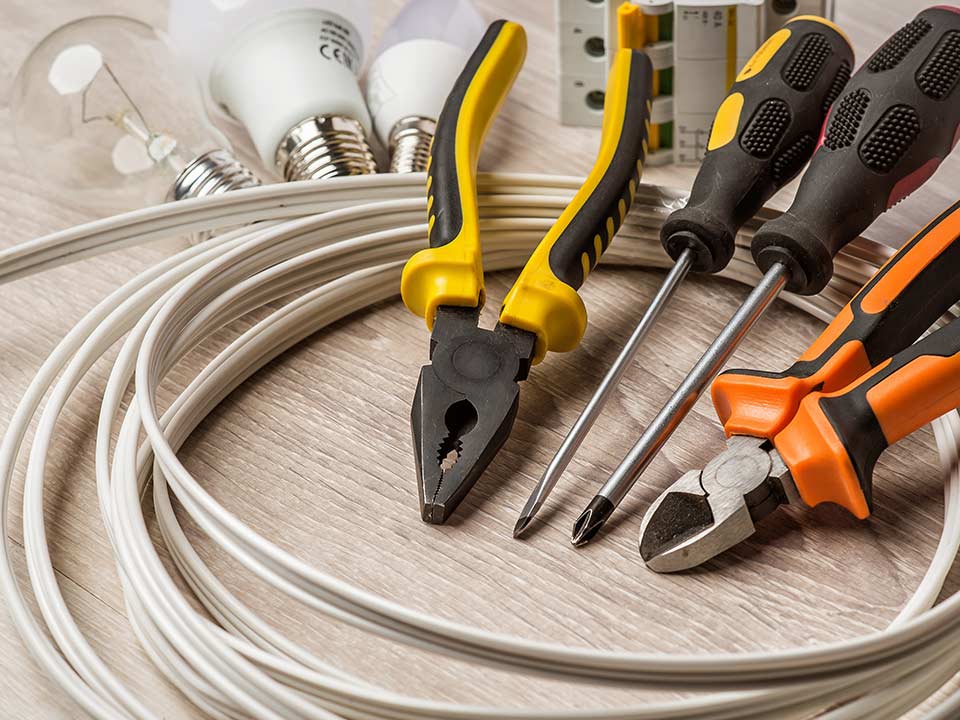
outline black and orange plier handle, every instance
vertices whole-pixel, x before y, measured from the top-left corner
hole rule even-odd
[[[427,176],[429,247],[416,253],[404,267],[401,288],[403,300],[431,329],[430,363],[422,368],[411,413],[422,517],[426,522],[444,523],[508,437],[519,402],[519,382],[525,379],[531,365],[541,360],[548,351],[570,351],[578,345],[587,325],[586,309],[577,292],[622,223],[636,191],[647,147],[651,101],[652,67],[644,52],[618,50],[608,76],[599,155],[585,182],[530,257],[504,301],[496,328],[488,331],[477,326],[485,295],[477,185],[478,158],[483,139],[522,65],[527,45],[523,28],[516,23],[500,20],[491,24],[456,83],[438,119]]]
[[[712,386],[713,401],[728,438],[728,448],[703,469],[686,474],[663,493],[645,515],[641,532],[641,552],[648,566],[657,571],[674,571],[697,566],[752,534],[754,523],[781,504],[792,502],[812,507],[825,501],[839,504],[863,520],[872,510],[872,474],[878,458],[886,448],[960,404],[960,319],[955,319],[914,343],[922,334],[938,322],[960,298],[960,200],[912,238],[873,277],[842,310],[802,356],[785,372],[733,370],[720,374]]]

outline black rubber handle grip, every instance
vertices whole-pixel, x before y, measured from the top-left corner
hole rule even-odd
[[[926,9],[885,42],[849,82],[845,91],[832,107],[819,146],[802,181],[794,202],[784,215],[763,225],[753,239],[752,250],[756,263],[765,273],[775,263],[784,263],[790,271],[787,289],[800,294],[812,295],[824,288],[833,273],[833,257],[882,213],[925,182],[931,176],[956,143],[960,121],[960,8],[942,6]]]
[[[746,64],[716,114],[703,163],[695,179],[687,206],[672,213],[661,229],[661,243],[675,261],[687,247],[695,252],[693,270],[716,273],[725,267],[733,256],[737,231],[775,193],[798,174],[812,156],[829,107],[843,89],[852,72],[853,52],[846,38],[828,21],[818,18],[799,17],[771,36]]]
[[[796,417],[774,441],[805,502],[811,506],[828,500],[843,505],[860,517],[866,517],[872,508],[872,474],[877,460],[887,447],[960,404],[960,321],[955,320],[897,354],[893,358],[839,391],[827,394],[815,393],[805,398]]]
[[[720,374],[712,385],[713,401],[727,434],[743,434],[772,439],[794,417],[801,402],[811,392],[835,392],[907,347],[941,318],[960,297],[960,204],[959,200],[920,231],[889,260],[847,304],[801,357],[783,373],[752,370],[730,370]]]
[[[526,33],[519,24],[500,19],[492,23],[465,65],[446,100],[437,122],[429,160],[427,182],[428,248],[418,251],[405,265],[401,280],[401,295],[408,308],[425,319],[430,329],[439,306],[477,307],[485,301],[477,181],[478,161],[483,140],[523,63],[526,50]]]
[[[647,55],[639,50],[621,50],[615,56],[607,81],[600,149],[595,163],[581,188],[548,234],[553,239],[549,246],[549,266],[555,276],[574,289],[579,289],[589,272],[599,261],[602,253],[612,241],[632,203],[646,157],[651,108],[653,67]]]
[[[428,194],[434,198],[431,210],[435,220],[430,229],[429,238],[430,247],[440,247],[456,240],[462,232],[464,223],[475,224],[476,166],[484,136],[510,89],[524,59],[526,42],[523,27],[505,20],[492,22],[474,50],[448,96],[438,119],[431,151],[429,171],[430,183]]]
[[[549,351],[567,352],[578,346],[586,327],[587,310],[577,292],[614,238],[632,203],[639,181],[648,146],[653,70],[649,58],[641,51],[622,49],[616,53],[607,80],[600,145],[596,161],[580,188],[538,245],[502,303],[500,318],[502,324],[537,333],[536,363]]]

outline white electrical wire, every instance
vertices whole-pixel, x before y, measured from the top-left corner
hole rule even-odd
[[[47,459],[58,436],[58,418],[93,364],[123,339],[102,398],[96,445],[96,480],[102,516],[115,556],[131,627],[156,667],[204,713],[215,718],[352,718],[356,720],[614,718],[637,720],[651,718],[803,718],[820,711],[833,720],[898,716],[928,699],[960,668],[960,594],[934,605],[960,545],[960,417],[954,411],[933,424],[946,478],[944,531],[926,574],[911,599],[886,630],[851,640],[783,651],[686,656],[567,647],[485,632],[403,607],[309,566],[257,534],[218,504],[177,460],[177,451],[200,421],[251,374],[299,340],[360,308],[396,295],[402,262],[424,242],[423,175],[376,176],[270,186],[142,210],[49,235],[0,253],[0,283],[137,242],[206,231],[223,233],[177,254],[129,281],[90,311],[65,337],[40,368],[14,413],[0,446],[0,522],[3,538],[0,589],[24,642],[43,668],[91,717],[156,718],[149,705],[123,685],[88,643],[61,596],[46,542],[43,498]],[[435,702],[387,691],[336,668],[269,625],[224,586],[193,549],[173,511],[171,491],[194,522],[223,549],[273,588],[324,614],[381,637],[462,659],[562,678],[707,691],[684,699],[610,709],[515,709]],[[577,179],[535,175],[488,175],[480,182],[486,269],[519,267],[580,183]],[[681,193],[643,185],[625,226],[603,261],[654,267],[668,264],[656,240],[660,222],[684,200]],[[157,406],[157,388],[186,352],[232,321],[269,302],[303,292],[266,316],[219,353],[162,414]],[[890,252],[874,243],[859,240],[838,259],[836,277],[818,297],[785,299],[824,320],[831,318]],[[22,521],[29,580],[40,614],[33,614],[13,571],[8,529],[10,492],[16,466],[26,460]],[[209,615],[197,612],[161,562],[144,520],[142,497],[149,481],[162,540],[179,574]],[[739,236],[737,255],[722,275],[750,284],[758,277],[747,250],[755,222]],[[951,695],[929,714],[930,719],[956,717],[960,695]],[[126,407],[122,402],[132,382],[134,393]]]

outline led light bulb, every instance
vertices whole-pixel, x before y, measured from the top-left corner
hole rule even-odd
[[[273,167],[287,181],[376,172],[375,160],[366,139],[372,125],[357,81],[369,32],[367,3],[360,0],[173,0],[170,6],[169,31],[176,48],[190,61],[209,99],[246,128],[266,166]]]
[[[15,79],[11,104],[16,142],[28,165],[44,182],[54,184],[72,201],[99,212],[125,210],[170,199],[201,196],[259,184],[255,176],[232,156],[229,143],[206,116],[196,84],[188,72],[178,72],[177,61],[160,31],[133,19],[116,16],[93,16],[69,23],[53,31],[32,50]]]
[[[378,138],[389,151],[391,172],[416,172],[425,170],[436,123],[445,100],[471,53],[483,35],[486,24],[471,0],[411,0],[402,9],[385,32],[378,54],[368,72],[366,97]]]

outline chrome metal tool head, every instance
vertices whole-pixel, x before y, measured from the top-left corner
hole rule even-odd
[[[434,524],[444,523],[489,464],[509,436],[519,405],[519,382],[527,377],[535,348],[537,335],[504,325],[488,330],[477,327],[480,308],[440,306],[437,313],[431,337],[431,363],[422,367],[411,412],[422,520]]]
[[[734,435],[728,439],[726,449],[702,469],[686,473],[665,491],[648,510],[642,522],[640,538],[640,553],[648,567],[657,572],[673,572],[692,568],[712,558],[750,536],[754,532],[755,523],[783,504],[800,500],[789,471],[770,442],[763,438]]]

